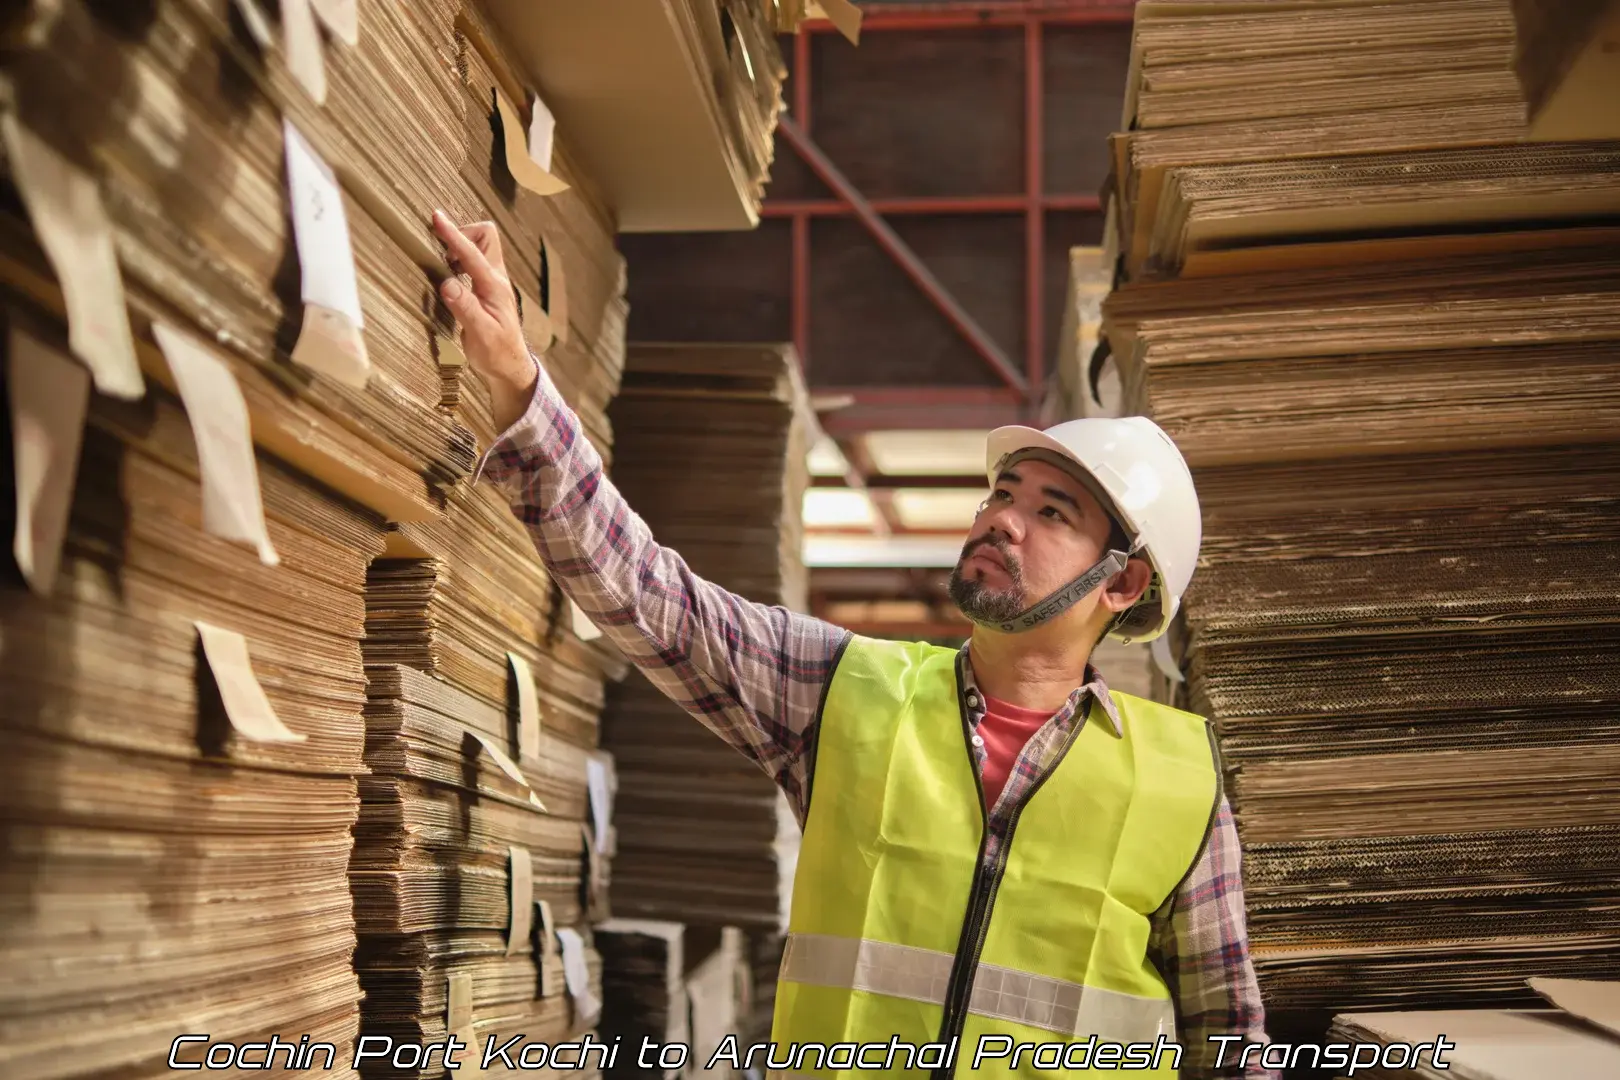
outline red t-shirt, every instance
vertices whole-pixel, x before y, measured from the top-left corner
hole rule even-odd
[[[1018,756],[1028,741],[1051,717],[1052,713],[1015,706],[985,695],[986,712],[976,732],[984,739],[985,760],[982,777],[987,810],[994,807]]]

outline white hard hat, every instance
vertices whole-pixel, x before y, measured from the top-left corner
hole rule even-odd
[[[1094,482],[1093,489],[1128,537],[1132,552],[1146,558],[1154,575],[1140,600],[1112,627],[1108,635],[1124,642],[1149,641],[1164,633],[1173,618],[1193,574],[1201,543],[1201,514],[1191,472],[1178,448],[1160,427],[1144,416],[1117,418],[1087,418],[1068,421],[1043,431],[1023,426],[1004,426],[989,433],[986,450],[986,469],[992,487],[1004,466],[1019,457],[1042,450],[1074,463]]]

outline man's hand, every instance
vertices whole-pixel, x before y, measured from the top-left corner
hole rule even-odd
[[[433,215],[434,230],[445,245],[451,270],[456,274],[440,285],[440,295],[462,329],[462,347],[470,366],[483,379],[491,394],[496,430],[501,433],[522,416],[534,391],[538,373],[525,341],[514,292],[504,266],[498,231],[492,223],[480,222],[459,228],[440,210]]]

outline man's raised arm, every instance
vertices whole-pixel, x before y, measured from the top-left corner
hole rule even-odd
[[[802,814],[807,764],[805,751],[823,691],[848,632],[817,619],[743,598],[695,575],[677,552],[661,546],[604,473],[600,457],[583,433],[580,422],[526,346],[494,227],[483,223],[460,229],[439,213],[433,222],[461,279],[449,278],[440,293],[462,327],[464,353],[490,390],[500,436],[479,464],[480,474],[496,482],[527,529],[542,560],[570,598],[662,692],[775,778]]]

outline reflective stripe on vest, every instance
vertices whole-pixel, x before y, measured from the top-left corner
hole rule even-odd
[[[1014,1022],[1071,1037],[1106,1032],[1108,1040],[1124,1043],[1153,1042],[1159,1035],[1174,1036],[1174,1010],[1168,999],[1136,996],[980,962],[977,969],[968,1011],[980,1016]],[[875,993],[943,1006],[954,962],[953,954],[878,941],[792,933],[787,940],[779,977],[794,982]]]
[[[966,1074],[981,1039],[1004,1036],[1015,1044],[1085,1043],[1151,1044],[1176,1038],[1170,988],[1146,954],[1154,917],[1197,859],[1213,819],[1219,788],[1208,725],[1192,714],[1123,694],[1114,694],[1125,736],[1092,717],[1078,723],[1013,820],[1010,841],[995,849],[985,846],[986,812],[971,749],[958,650],[856,637],[846,646],[829,685],[816,736],[809,808],[795,874],[788,944],[777,986],[772,1041],[779,1046],[955,1043],[957,1074]],[[1052,1073],[1026,1056],[982,1062],[978,1072],[1036,1077]],[[848,1070],[806,1067],[794,1072],[830,1078]],[[1154,1076],[1175,1076],[1173,1060],[1160,1064]],[[930,1069],[890,1070],[919,1077]]]

